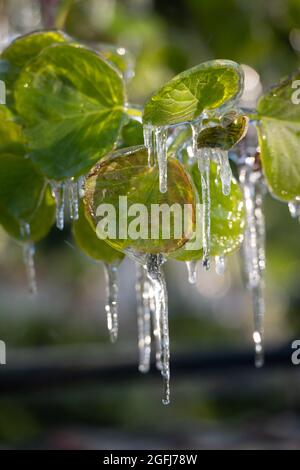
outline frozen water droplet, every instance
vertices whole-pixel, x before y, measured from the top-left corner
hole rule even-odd
[[[169,404],[170,400],[170,371],[169,360],[170,356],[169,341],[168,314],[168,307],[166,283],[161,266],[163,262],[163,255],[155,255],[149,254],[147,257],[147,274],[152,284],[156,311],[159,321],[161,356],[161,372],[163,379],[163,396],[162,400],[163,404]]]
[[[26,269],[28,284],[30,293],[35,294],[37,293],[36,275],[35,270],[34,260],[35,248],[34,244],[29,242],[25,242],[24,244],[23,242],[23,258]]]
[[[298,218],[300,222],[300,197],[296,197],[294,200],[290,201],[288,205],[290,213],[293,218]]]
[[[265,250],[265,224],[263,212],[263,197],[265,190],[262,180],[262,175],[260,171],[253,171],[253,165],[245,165],[240,171],[239,179],[243,190],[244,196],[246,215],[246,227],[243,247],[244,257],[245,272],[247,280],[247,286],[252,295],[254,323],[255,361],[257,367],[263,366],[263,326],[265,310],[264,293],[263,295],[264,283],[264,272],[266,263]]]
[[[229,162],[228,152],[221,149],[215,149],[211,152],[215,153],[219,166],[220,170],[220,177],[222,184],[222,190],[224,195],[230,195],[231,185],[232,173],[231,168]]]
[[[216,256],[215,259],[215,265],[216,273],[221,276],[224,275],[226,268],[225,257],[223,256]]]
[[[56,206],[56,225],[58,229],[63,230],[64,226],[64,220],[65,198],[65,186],[63,182],[61,182],[51,181],[50,185],[51,183],[52,194],[55,200]]]
[[[111,342],[116,342],[118,335],[118,285],[117,280],[118,268],[116,264],[110,264],[104,263],[106,282],[106,293],[107,297],[106,304],[105,308],[107,317],[107,325],[110,336]]]
[[[137,276],[136,283],[137,313],[138,327],[139,366],[139,371],[145,373],[149,371],[151,354],[151,297],[150,288],[151,290],[150,282],[147,278],[146,272],[143,266],[138,263],[136,265]]]
[[[188,272],[188,277],[189,283],[194,284],[196,283],[197,279],[197,261],[187,261],[186,264]]]
[[[30,236],[30,224],[24,221],[21,221],[20,226],[20,233],[21,237],[25,240],[29,238]]]

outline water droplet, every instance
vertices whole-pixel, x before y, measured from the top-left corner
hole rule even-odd
[[[300,220],[300,197],[296,197],[294,200],[290,201],[288,205],[290,213],[293,218],[298,218],[299,222]]]
[[[188,272],[188,277],[189,283],[194,284],[196,283],[197,279],[197,263],[199,262],[192,260],[194,261],[187,261],[186,264]]]
[[[226,268],[225,257],[223,256],[216,256],[215,259],[215,265],[216,273],[221,276],[225,274]]]

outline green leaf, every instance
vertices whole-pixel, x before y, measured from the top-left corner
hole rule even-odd
[[[241,67],[234,62],[225,60],[217,60],[204,63],[181,73],[176,76],[165,85],[155,94],[150,99],[145,106],[143,121],[144,123],[156,126],[162,126],[192,121],[198,117],[205,110],[212,110],[238,98],[243,88],[243,72]]]
[[[0,153],[0,223],[10,235],[18,240],[24,240],[38,241],[47,234],[53,223],[55,214],[55,207],[53,199],[42,175],[38,172],[30,161],[21,155],[5,153]],[[30,234],[26,234],[22,228],[25,224],[29,224],[30,228]]]
[[[119,148],[130,147],[138,145],[143,145],[144,141],[143,132],[143,127],[141,123],[136,120],[130,119],[127,124],[124,125],[122,129],[120,142],[118,146]]]
[[[211,162],[210,173],[211,212],[211,255],[216,256],[227,255],[239,249],[243,240],[243,236],[245,225],[245,218],[243,198],[242,192],[235,179],[232,177],[230,195],[225,196],[222,191],[222,185],[219,177],[216,163]],[[203,255],[203,250],[188,250],[184,247],[176,253],[172,253],[170,257],[174,258],[181,261],[188,261],[201,259]],[[202,203],[202,195],[201,178],[197,163],[194,163],[190,170],[192,178],[198,193],[200,203]]]
[[[126,99],[123,80],[119,74],[112,66],[96,53],[85,48],[73,45],[61,44],[47,48],[23,70],[17,83],[15,91],[16,108],[24,123],[30,151],[30,157],[38,167],[48,178],[59,180],[86,173],[101,157],[113,149],[117,141],[125,117],[124,110]]]
[[[178,249],[188,240],[183,231],[178,238],[174,232],[174,216],[170,216],[170,234],[169,238],[163,238],[161,218],[153,216],[153,205],[166,204],[170,207],[177,202],[182,213],[184,204],[190,204],[192,208],[192,214],[189,221],[191,232],[195,217],[195,193],[190,180],[183,166],[176,159],[169,157],[168,162],[168,193],[160,193],[158,182],[159,176],[157,166],[149,167],[147,150],[143,146],[139,146],[113,153],[104,160],[100,161],[92,170],[86,181],[85,190],[85,202],[87,211],[95,229],[102,218],[96,216],[97,208],[103,204],[111,204],[116,213],[116,238],[109,234],[107,241],[113,248],[123,251],[128,248],[145,253],[168,253]],[[128,212],[132,204],[142,204],[146,211],[144,223],[147,232],[137,239],[129,233],[134,222],[142,213],[138,213],[127,217],[128,232],[126,228],[123,236],[121,230],[124,225],[119,223],[120,215],[126,218],[127,212],[125,206],[120,205],[119,196],[126,196]],[[157,228],[156,238],[152,239],[151,234],[154,224]],[[154,218],[151,226],[151,214]],[[136,230],[140,233],[140,225]]]
[[[97,236],[95,231],[92,227],[85,214],[85,210],[83,202],[81,202],[79,208],[79,219],[73,222],[72,232],[76,243],[79,248],[88,256],[93,259],[103,261],[107,263],[111,263],[117,260],[122,260],[125,256],[119,251],[115,250],[107,243],[103,240],[100,240]]]
[[[130,80],[134,75],[134,61],[133,57],[127,50],[122,47],[118,47],[101,43],[96,45],[95,46],[95,50],[99,51],[104,57],[108,60],[121,72],[123,76],[126,81]]]
[[[14,40],[7,48],[2,51],[0,58],[0,79],[4,81],[6,85],[7,95],[7,100],[8,104],[12,104],[12,93],[14,85],[21,71],[26,64],[35,57],[45,48],[51,45],[69,40],[69,39],[63,32],[57,31],[41,31],[28,34]]]
[[[300,195],[300,105],[292,103],[292,97],[296,90],[292,86],[293,82],[300,79],[300,73],[299,71],[290,78],[285,80],[260,99],[258,106],[258,115],[259,119],[258,126],[259,141],[263,171],[270,191],[275,196],[284,201],[289,201]]]
[[[14,118],[12,114],[6,106],[0,104],[0,154],[4,152],[15,153],[24,155],[25,151],[25,138],[22,130],[20,126],[16,123]]]
[[[239,116],[235,117],[232,121],[226,122],[224,126],[220,125],[205,128],[199,133],[197,142],[198,148],[204,147],[213,148],[221,148],[224,150],[229,150],[241,140],[245,135],[247,131],[249,119],[245,116]]]

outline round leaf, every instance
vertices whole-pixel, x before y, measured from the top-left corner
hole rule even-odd
[[[25,35],[14,40],[7,48],[2,51],[0,58],[0,79],[4,81],[6,85],[7,95],[7,100],[9,104],[12,104],[12,99],[11,95],[15,83],[21,71],[26,64],[35,57],[45,48],[56,43],[64,42],[69,39],[64,33],[57,31],[40,31]]]
[[[15,96],[17,111],[23,119],[30,150],[30,157],[39,168],[49,179],[61,180],[73,176],[78,176],[85,173],[105,154],[112,150],[117,141],[124,119],[124,108],[126,100],[123,79],[112,66],[96,53],[85,48],[72,45],[62,44],[47,48],[23,70],[16,85]]]
[[[263,171],[270,191],[276,197],[284,201],[289,201],[300,195],[300,105],[295,101],[293,104],[293,95],[297,90],[292,86],[295,81],[300,79],[300,73],[299,71],[293,76],[282,82],[268,93],[260,99],[258,106],[259,120],[258,125],[259,141]]]
[[[12,114],[6,106],[0,104],[0,153],[16,153],[24,155],[25,151],[25,138],[22,130],[20,126],[16,123]]]
[[[241,67],[234,62],[225,60],[216,60],[201,64],[177,75],[152,96],[145,106],[143,121],[144,123],[156,126],[162,126],[192,121],[198,117],[205,110],[212,110],[238,98],[243,88],[243,71]]]
[[[190,180],[183,166],[174,158],[168,158],[168,193],[160,193],[158,182],[159,176],[157,166],[149,168],[147,150],[141,146],[113,153],[94,167],[86,180],[85,193],[85,202],[87,211],[95,229],[101,217],[97,216],[97,209],[107,203],[115,210],[116,230],[115,236],[108,235],[107,242],[114,248],[123,251],[128,247],[138,252],[147,253],[168,253],[180,248],[188,239],[183,230],[179,237],[174,231],[174,225],[175,217],[170,216],[170,237],[164,238],[162,219],[154,215],[153,205],[166,204],[168,208],[177,203],[183,213],[184,204],[191,204],[193,213],[188,221],[191,232],[195,218],[195,193]],[[145,230],[139,239],[132,236],[130,229],[139,216]],[[142,212],[131,216],[129,212],[133,204],[143,204]],[[151,239],[151,230],[155,224],[157,231]],[[119,200],[120,196],[126,196],[127,210],[124,205],[124,200]],[[125,218],[125,223],[119,223],[120,217]],[[137,232],[141,231],[139,226]]]
[[[229,150],[241,140],[245,135],[247,131],[249,119],[245,116],[237,116],[234,120],[228,123],[224,126],[218,125],[206,128],[201,131],[198,136],[197,142],[198,148],[204,147],[213,148],[221,148],[224,150]]]
[[[111,263],[117,260],[122,260],[125,256],[119,251],[115,250],[108,244],[104,241],[98,238],[95,231],[86,217],[85,214],[84,204],[81,201],[79,208],[79,220],[74,221],[72,229],[73,235],[77,245],[86,255],[93,259],[103,261],[107,263]]]
[[[53,224],[55,212],[55,207],[53,199],[42,175],[37,172],[31,161],[18,154],[0,153],[0,223],[10,235],[19,240],[24,240],[38,241],[46,235]],[[30,227],[30,231],[23,229],[27,223]]]
[[[122,47],[118,47],[110,45],[104,44],[98,44],[95,46],[95,50],[99,51],[104,57],[117,67],[117,68],[122,74],[125,80],[128,81],[134,76],[134,61],[133,57],[127,50]]]

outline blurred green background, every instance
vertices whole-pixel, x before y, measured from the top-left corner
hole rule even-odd
[[[120,337],[117,345],[110,345],[106,331],[104,273],[101,265],[88,260],[75,247],[68,227],[61,233],[54,229],[46,240],[37,246],[36,264],[39,288],[38,298],[31,298],[27,291],[21,248],[0,231],[0,337],[7,344],[7,365],[0,368],[0,447],[5,448],[118,449],[191,448],[300,448],[300,367],[291,366],[291,341],[300,337],[300,268],[299,223],[291,218],[286,205],[267,197],[265,203],[267,229],[266,322],[266,341],[271,360],[263,370],[255,370],[252,361],[252,324],[251,299],[243,286],[240,254],[231,257],[225,277],[199,270],[197,286],[188,285],[185,264],[169,263],[166,268],[169,296],[171,348],[172,402],[168,408],[161,405],[161,385],[159,373],[144,377],[133,370],[138,359],[133,263],[125,261],[120,268]],[[164,0],[76,0],[54,1],[0,0],[0,48],[4,47],[14,36],[43,27],[60,26],[71,35],[89,43],[105,42],[127,48],[136,59],[135,75],[129,85],[129,102],[142,104],[147,96],[176,73],[198,63],[217,58],[231,59],[250,66],[259,73],[264,90],[299,67],[300,47],[300,0],[209,0]],[[37,376],[44,376],[44,385],[34,386]],[[71,380],[64,380],[64,371],[75,372]]]

